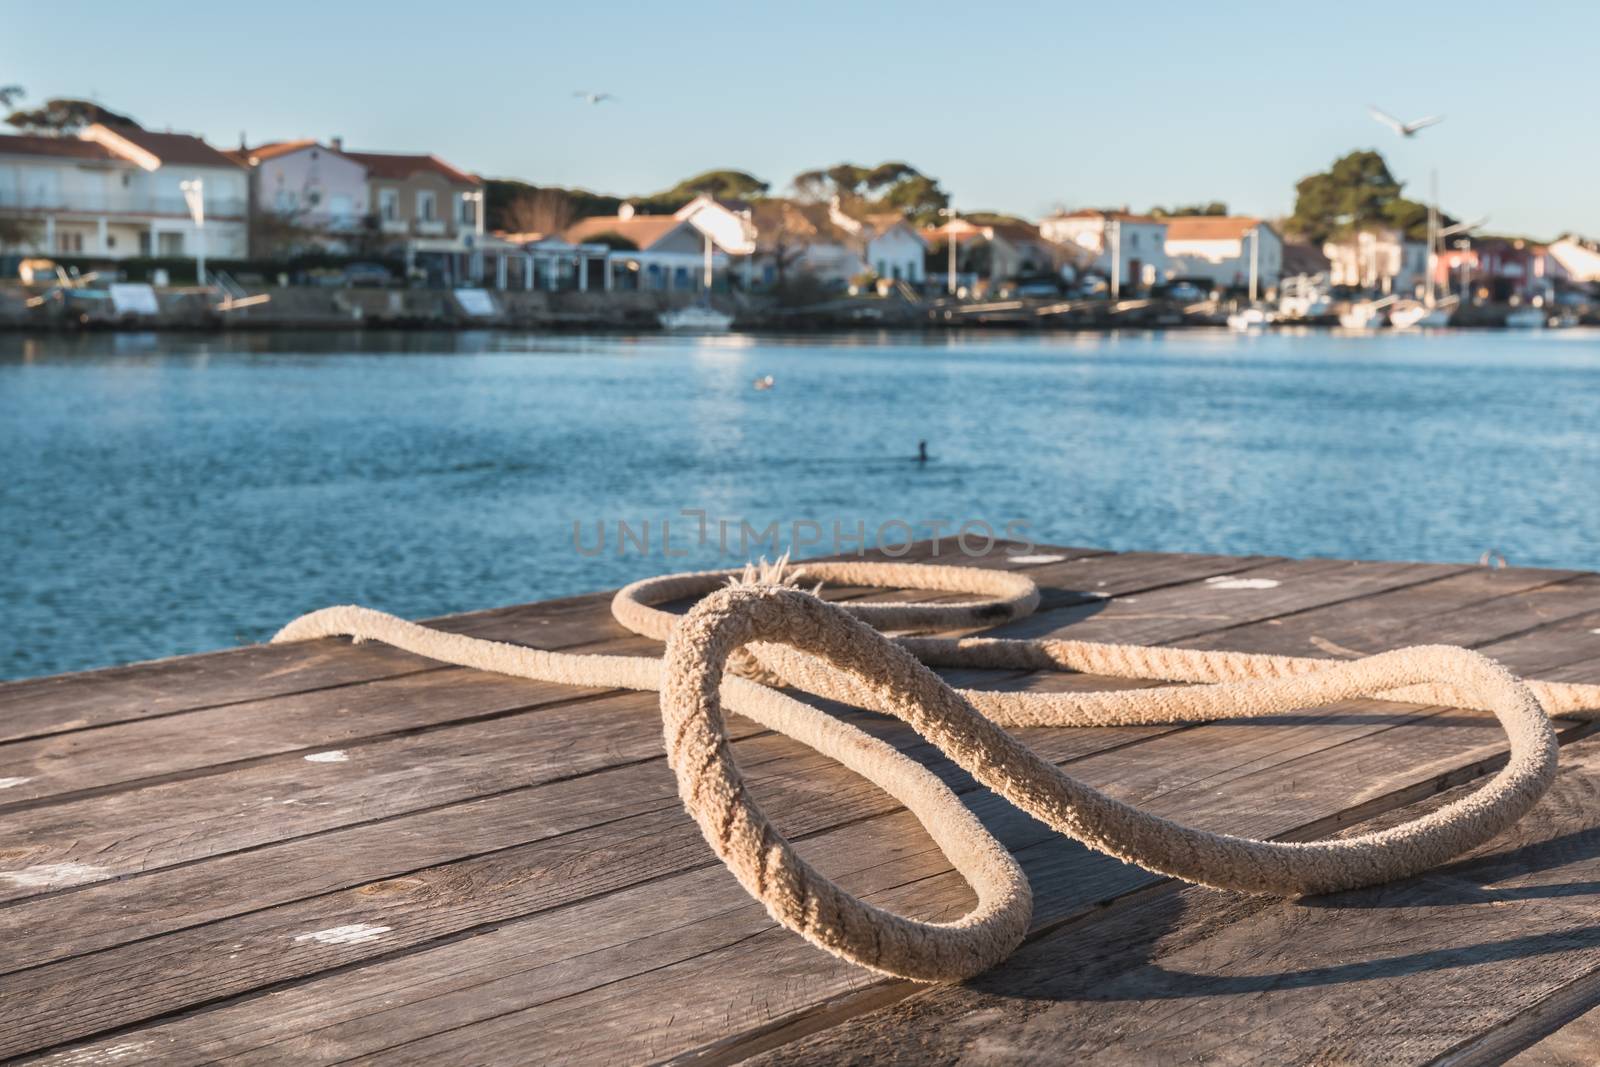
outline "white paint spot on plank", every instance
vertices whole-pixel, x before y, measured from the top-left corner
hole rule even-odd
[[[1591,634],[1596,635],[1600,635],[1600,628],[1595,628],[1590,631]]]
[[[19,786],[34,780],[30,777],[5,777],[0,779],[0,789],[7,789]]]
[[[331,750],[307,755],[303,758],[308,762],[325,763],[335,763],[348,761],[348,756],[344,750]]]
[[[98,879],[110,873],[103,867],[72,862],[53,864],[39,864],[17,870],[0,872],[0,879],[22,888],[45,888],[78,884]]]
[[[1226,576],[1218,576],[1206,579],[1206,584],[1214,588],[1226,590],[1261,590],[1274,588],[1280,585],[1279,581],[1274,579]]]
[[[1009,557],[1012,564],[1019,565],[1036,565],[1057,563],[1063,561],[1067,558],[1061,555],[1041,554],[1033,554],[1031,555],[1018,555]]]
[[[138,1056],[149,1047],[150,1043],[143,1041],[133,1041],[88,1048],[67,1054],[63,1057],[53,1058],[51,1062],[74,1065],[86,1065],[122,1062]]]
[[[382,934],[390,931],[392,927],[361,923],[330,928],[298,935],[293,939],[297,942],[314,941],[321,944],[336,945],[372,943],[379,940]]]

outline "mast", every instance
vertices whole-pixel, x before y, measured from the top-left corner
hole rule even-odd
[[[1435,279],[1437,268],[1437,254],[1439,223],[1438,216],[1438,193],[1437,168],[1430,171],[1430,199],[1429,203],[1426,268],[1427,273],[1424,296],[1424,305],[1432,310],[1436,304]]]

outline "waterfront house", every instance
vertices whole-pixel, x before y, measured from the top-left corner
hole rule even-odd
[[[431,281],[449,286],[484,278],[485,260],[478,247],[484,230],[480,213],[483,184],[481,179],[431,154],[411,154],[340,150],[341,155],[366,169],[368,213],[375,215],[374,226],[379,238],[387,238],[405,259],[408,273],[425,272]]]
[[[1323,244],[1323,253],[1329,258],[1329,280],[1332,285],[1410,297],[1419,295],[1427,274],[1428,257],[1426,243],[1408,238],[1400,231],[1380,226],[1368,227]]]
[[[1040,221],[1039,231],[1046,240],[1065,246],[1076,247],[1092,257],[1087,266],[1108,278],[1117,274],[1121,287],[1147,287],[1170,276],[1166,247],[1168,223],[1163,219],[1121,211],[1085,209],[1072,212],[1058,212]]]
[[[1471,300],[1501,303],[1530,301],[1535,298],[1550,298],[1554,293],[1556,276],[1563,268],[1549,256],[1546,246],[1520,238],[1474,236],[1453,241],[1438,254],[1436,280],[1442,290],[1460,293],[1465,290]]]
[[[641,215],[630,204],[624,204],[617,215],[585,217],[567,228],[561,238],[571,246],[605,245],[612,251],[605,257],[600,287],[586,278],[586,288],[654,290],[658,291],[691,290],[702,288],[708,236],[690,220],[673,215]],[[711,257],[713,272],[726,272],[729,257],[712,242]]]
[[[1331,266],[1329,258],[1316,245],[1300,240],[1285,240],[1282,246],[1282,260],[1281,277],[1286,278],[1292,277],[1321,278],[1325,281]]]
[[[248,250],[246,174],[240,165],[196,136],[150,131],[131,125],[109,126],[94,124],[75,136],[0,135],[0,212],[25,220],[30,231],[22,250],[52,255],[118,259],[140,256],[189,257],[202,250],[212,257],[244,257]],[[182,183],[199,179],[204,208],[202,233],[185,198]]]
[[[1547,256],[1559,270],[1559,274],[1574,283],[1600,283],[1600,243],[1567,233],[1546,248]]]
[[[1054,245],[1035,227],[1019,220],[976,221],[957,217],[942,225],[924,230],[922,236],[933,253],[936,278],[943,274],[944,254],[952,240],[956,246],[958,275],[996,281],[1030,275],[1056,272],[1071,256],[1070,252]]]
[[[910,225],[902,214],[897,212],[870,212],[856,213],[845,209],[836,196],[829,206],[828,220],[835,229],[849,237],[857,250],[864,270],[872,272],[880,279],[919,285],[925,280],[925,264],[928,245],[922,234]]]
[[[1283,272],[1283,240],[1271,225],[1256,217],[1202,216],[1175,216],[1166,219],[1165,251],[1167,259],[1167,278],[1204,279],[1216,286],[1238,288],[1248,286],[1254,261],[1260,290],[1276,286]]]
[[[249,148],[243,146],[226,154],[247,168],[250,178],[250,200],[254,238],[252,251],[255,256],[266,256],[310,246],[348,252],[369,216],[368,170],[363,164],[343,154],[341,140],[335,137],[330,145],[311,139],[268,143]]]

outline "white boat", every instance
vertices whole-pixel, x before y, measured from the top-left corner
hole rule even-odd
[[[1390,325],[1397,330],[1416,328],[1435,328],[1448,326],[1451,318],[1451,307],[1444,305],[1429,307],[1426,303],[1417,301],[1399,301],[1391,308],[1389,314]]]
[[[1523,329],[1538,328],[1543,328],[1547,325],[1548,313],[1545,309],[1531,306],[1523,306],[1511,310],[1506,317],[1505,324],[1506,328],[1519,328]]]
[[[1241,332],[1255,331],[1264,329],[1275,320],[1275,315],[1259,307],[1248,307],[1232,314],[1227,317],[1227,324],[1230,330]]]
[[[1302,275],[1284,280],[1281,286],[1278,313],[1279,320],[1304,320],[1319,319],[1332,314],[1332,304],[1328,291],[1313,278]]]
[[[1350,305],[1339,317],[1341,327],[1352,330],[1374,330],[1384,325],[1385,311],[1376,302],[1362,301]]]
[[[731,326],[734,317],[707,305],[691,305],[659,314],[659,323],[664,330],[678,332],[714,333],[727,332]]]

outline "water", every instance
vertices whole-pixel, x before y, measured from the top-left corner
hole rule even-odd
[[[1600,568],[1600,334],[1584,331],[1343,337],[1324,333],[1248,337],[1196,331],[1119,335],[676,339],[495,334],[0,337],[0,677],[22,677],[259,641],[297,613],[333,603],[357,602],[416,617],[599,589],[650,573],[720,564],[716,520],[729,519],[728,551],[739,554],[739,525],[813,520],[831,549],[835,520],[845,535],[901,519],[927,535],[926,520],[1021,523],[1033,540],[1114,548],[1471,561],[1492,546],[1516,564]],[[650,553],[617,552],[617,521],[651,532]],[[706,512],[710,537],[703,548],[682,508]],[[685,557],[662,558],[661,520]],[[915,463],[918,440],[927,440],[933,462]],[[769,373],[776,387],[757,392],[751,380]]]

